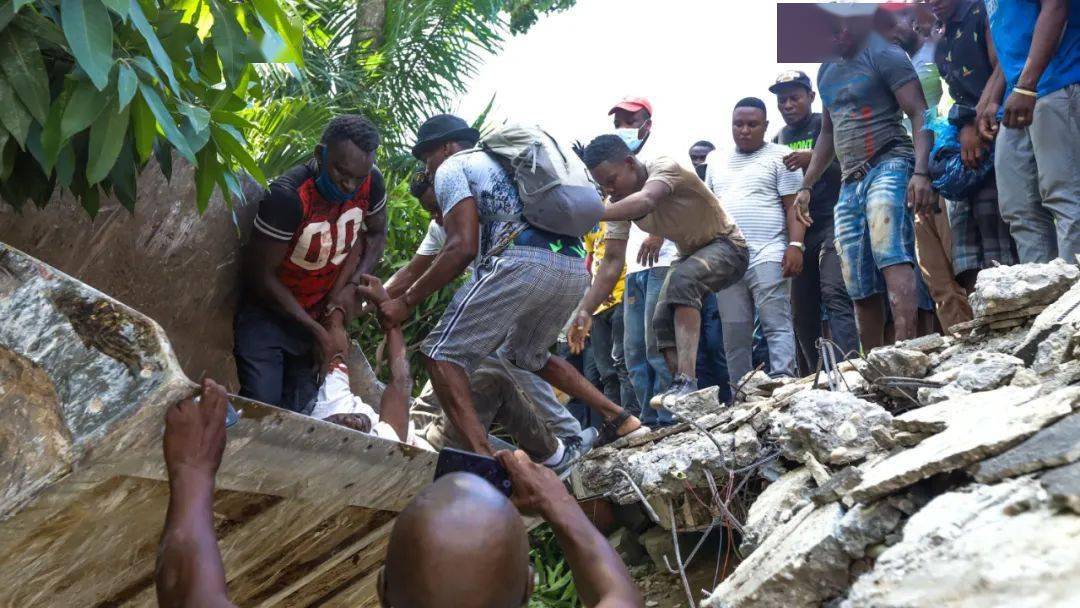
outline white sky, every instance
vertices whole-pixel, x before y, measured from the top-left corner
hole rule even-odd
[[[784,124],[767,89],[783,69],[803,69],[814,80],[817,64],[776,64],[776,1],[770,0],[581,0],[568,12],[542,18],[527,34],[508,39],[501,54],[488,58],[452,111],[471,122],[495,94],[495,106],[489,119],[540,124],[565,145],[579,138],[583,143],[614,128],[607,111],[624,95],[644,95],[654,104],[653,131],[645,150],[647,156],[666,154],[688,164],[687,150],[693,142],[704,138],[723,148],[733,147],[730,129],[731,112],[736,101],[747,96],[761,97],[769,109],[769,137]]]

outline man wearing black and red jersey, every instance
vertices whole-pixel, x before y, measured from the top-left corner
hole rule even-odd
[[[289,170],[271,183],[260,204],[252,235],[244,254],[244,295],[235,319],[235,355],[242,396],[300,412],[307,412],[317,391],[318,361],[329,361],[339,349],[319,320],[326,315],[341,314],[346,323],[351,317],[359,277],[370,272],[381,255],[386,240],[386,190],[381,173],[374,166],[375,151],[379,144],[379,133],[367,119],[357,115],[344,115],[331,120],[315,149],[313,160]]]

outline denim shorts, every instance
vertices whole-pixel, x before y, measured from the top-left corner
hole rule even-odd
[[[911,159],[895,158],[883,161],[872,168],[862,180],[844,184],[835,208],[835,243],[840,259],[845,286],[851,298],[856,300],[887,292],[881,269],[903,263],[915,265],[914,232],[913,217],[906,204],[907,188],[913,169]]]

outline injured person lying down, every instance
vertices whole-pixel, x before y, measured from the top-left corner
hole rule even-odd
[[[410,377],[403,334],[400,325],[382,325],[386,336],[386,352],[389,360],[390,380],[381,396],[378,411],[351,392],[346,356],[349,344],[344,324],[344,313],[340,310],[332,310],[322,321],[339,350],[323,365],[324,379],[317,393],[311,416],[369,434],[434,451],[430,444],[418,436],[409,418]],[[374,305],[388,297],[380,281],[373,277],[365,277],[367,283],[357,288]]]

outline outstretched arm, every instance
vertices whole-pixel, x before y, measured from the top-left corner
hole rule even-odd
[[[197,405],[190,397],[167,410],[164,437],[164,457],[170,485],[170,497],[164,530],[160,542],[156,572],[157,602],[164,608],[233,607],[227,596],[225,573],[213,526],[213,506],[214,477],[220,464],[225,444],[225,416],[227,403],[224,388],[207,378],[203,381],[201,402]]]
[[[584,348],[584,342],[591,326],[592,316],[596,310],[611,294],[625,266],[625,252],[627,240],[605,238],[605,254],[596,272],[591,285],[574,315],[574,319],[568,334],[568,344],[572,352],[576,354],[581,352]]]
[[[499,451],[495,456],[508,472],[513,488],[511,499],[522,513],[528,515],[539,514],[550,524],[571,569],[579,595],[585,605],[608,608],[639,607],[644,605],[643,599],[622,561],[606,539],[592,524],[573,498],[568,493],[553,471],[532,461],[523,451]]]
[[[406,354],[405,342],[402,330],[399,324],[384,323],[383,328],[386,335],[387,354],[390,368],[390,380],[381,397],[379,415],[380,421],[389,424],[401,441],[406,441],[408,434],[409,396],[411,389],[410,372]],[[391,299],[387,291],[376,277],[369,275],[363,275],[358,290],[372,305],[377,306]]]
[[[647,181],[641,190],[607,206],[602,217],[603,221],[634,220],[639,219],[655,210],[658,202],[671,193],[670,187],[660,181]]]

